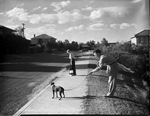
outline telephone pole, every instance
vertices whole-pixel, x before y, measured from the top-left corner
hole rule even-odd
[[[25,39],[24,30],[25,29],[24,26],[26,24],[22,23],[23,26],[22,31],[22,35]]]

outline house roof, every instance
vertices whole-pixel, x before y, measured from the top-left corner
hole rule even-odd
[[[6,29],[10,31],[15,32],[17,30],[14,30],[5,26],[0,25],[0,29]]]
[[[150,36],[150,30],[144,30],[140,32],[135,35],[136,36]]]
[[[134,39],[135,37],[136,36],[132,37],[129,39]]]
[[[37,36],[33,38],[30,39],[55,39],[55,40],[57,39],[53,37],[46,34],[42,34]]]

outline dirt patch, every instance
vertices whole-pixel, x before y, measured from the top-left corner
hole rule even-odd
[[[112,115],[116,114],[127,115],[148,115],[149,113],[148,106],[142,103],[133,95],[133,91],[131,91],[127,88],[123,85],[125,84],[119,83],[117,84],[117,88],[115,94],[115,96],[111,98],[106,97],[108,98],[101,96],[104,94],[108,92],[108,87],[107,83],[108,79],[107,77],[99,76],[92,76],[88,78],[88,82],[87,86],[88,86],[87,96],[88,96],[84,101],[84,105],[85,111],[84,109],[85,114],[97,114]]]

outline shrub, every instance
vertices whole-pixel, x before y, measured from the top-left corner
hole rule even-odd
[[[29,51],[29,49],[30,41],[25,39],[24,37],[23,39],[23,37],[11,34],[7,34],[9,35],[0,35],[0,46],[1,46],[0,50],[1,54],[15,54],[28,53]]]
[[[139,46],[133,47],[128,43],[122,43],[124,44],[119,43],[118,44],[111,46],[100,46],[97,48],[101,50],[103,54],[110,54],[110,55],[115,57],[115,58],[119,57],[119,59],[117,61],[122,64],[129,68],[131,68],[134,72],[135,70],[135,72],[138,77],[144,77],[142,76],[148,74],[146,73],[149,69],[149,62],[148,47],[146,46]],[[146,77],[148,76],[143,76]]]

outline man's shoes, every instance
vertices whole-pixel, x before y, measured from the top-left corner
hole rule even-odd
[[[106,94],[102,96],[106,97],[113,97],[113,95],[108,94]]]
[[[68,74],[71,76],[76,76],[76,74]]]
[[[111,97],[113,96],[107,95],[103,96],[106,97]]]

